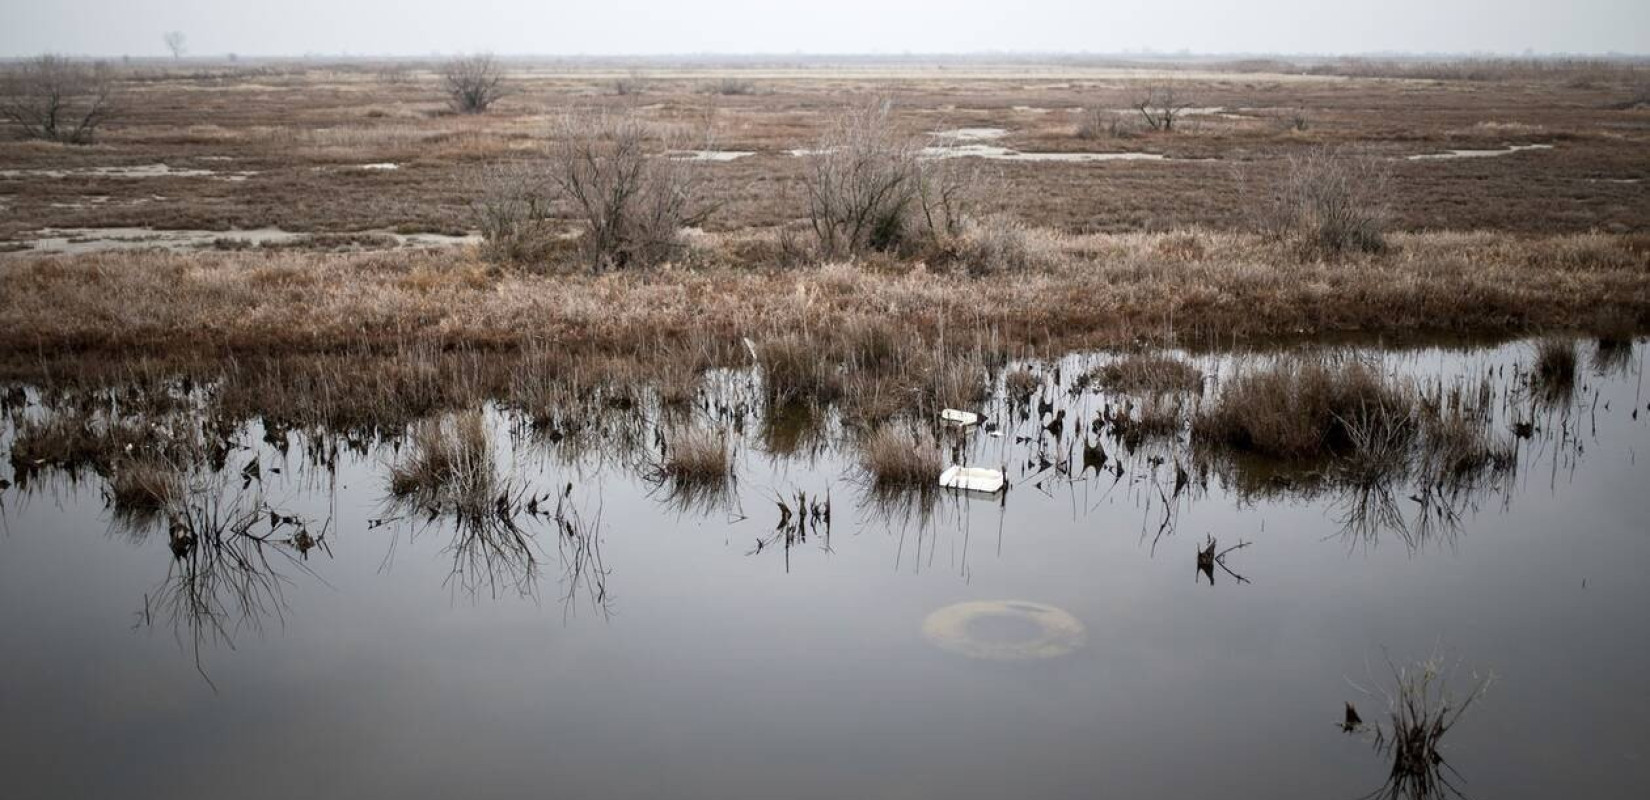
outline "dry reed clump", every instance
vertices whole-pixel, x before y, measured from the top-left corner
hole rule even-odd
[[[130,452],[153,452],[170,444],[157,430],[117,421],[110,421],[98,415],[76,409],[51,414],[43,418],[26,419],[16,427],[10,451],[10,460],[15,471],[21,474],[47,467],[72,471],[88,468],[107,474],[119,458]]]
[[[1261,211],[1261,228],[1274,237],[1292,243],[1305,257],[1321,257],[1352,253],[1379,253],[1387,250],[1386,228],[1389,216],[1387,199],[1390,170],[1374,156],[1341,148],[1322,146],[1290,158],[1282,183],[1275,188],[1272,202],[1257,202],[1254,207]]]
[[[1021,368],[1008,373],[1004,379],[1004,388],[1010,399],[1016,402],[1024,402],[1041,387],[1043,381],[1029,369]]]
[[[1081,384],[1092,384],[1113,392],[1144,394],[1157,394],[1177,392],[1202,392],[1204,372],[1195,366],[1177,358],[1155,354],[1132,354],[1122,358],[1093,368],[1078,378]]]
[[[1486,410],[1457,407],[1443,410],[1429,409],[1423,416],[1424,444],[1422,456],[1426,477],[1444,487],[1457,487],[1474,483],[1482,477],[1508,474],[1516,468],[1518,451],[1515,442],[1509,439],[1493,437],[1489,429],[1490,416]]]
[[[940,447],[928,432],[914,433],[908,428],[891,424],[883,424],[865,438],[861,446],[860,467],[877,489],[929,488],[936,481],[943,468]]]
[[[719,485],[729,480],[733,474],[733,452],[726,433],[703,428],[691,428],[672,434],[666,443],[664,455],[657,467],[657,475],[678,487],[689,485]]]
[[[962,223],[959,234],[936,240],[929,250],[942,263],[958,263],[971,275],[978,276],[1023,274],[1034,271],[1047,271],[1060,264],[1062,254],[1058,239],[1049,231],[1032,228],[1007,217],[991,217],[981,221],[968,220]]]
[[[1554,401],[1568,398],[1573,391],[1576,378],[1578,360],[1574,342],[1566,338],[1548,337],[1537,343],[1534,363],[1531,374],[1532,387],[1544,398]]]
[[[114,466],[109,477],[109,497],[116,512],[134,517],[153,515],[180,502],[184,494],[183,476],[177,468],[161,460],[150,458],[123,459]]]
[[[1381,442],[1408,442],[1416,432],[1414,395],[1386,381],[1373,366],[1357,359],[1288,358],[1234,377],[1212,403],[1204,405],[1193,419],[1193,439],[1280,459],[1311,459],[1369,454],[1377,433]]]
[[[794,334],[779,337],[763,343],[757,348],[757,360],[762,369],[764,391],[772,402],[782,403],[797,401],[823,403],[836,399],[842,391],[842,382],[837,363],[809,338]]]
[[[400,462],[391,467],[389,489],[394,496],[447,510],[448,505],[461,516],[479,519],[485,516],[498,495],[498,481],[493,461],[493,448],[481,411],[469,411],[439,420],[428,420],[416,426],[409,439],[409,450]]]

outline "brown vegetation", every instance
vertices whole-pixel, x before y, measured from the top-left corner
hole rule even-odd
[[[861,450],[861,469],[878,489],[931,488],[943,469],[940,450],[932,436],[926,432],[914,433],[909,429],[891,424],[884,424],[866,437]]]
[[[112,71],[106,64],[81,62],[66,57],[47,54],[28,60],[7,69],[0,76],[0,117],[18,127],[26,137],[70,144],[90,144],[98,129],[115,114],[115,79]]]

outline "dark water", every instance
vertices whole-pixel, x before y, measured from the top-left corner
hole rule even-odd
[[[132,530],[105,507],[100,479],[44,476],[0,494],[0,770],[8,797],[1181,797],[1359,797],[1381,786],[1389,767],[1363,737],[1339,731],[1345,701],[1377,720],[1389,668],[1435,654],[1458,666],[1453,685],[1470,692],[1473,672],[1496,680],[1446,740],[1446,755],[1475,798],[1634,797],[1650,779],[1650,656],[1649,399],[1641,393],[1642,345],[1624,366],[1598,375],[1585,356],[1575,395],[1553,405],[1525,396],[1517,384],[1534,351],[1519,342],[1492,350],[1380,353],[1389,369],[1409,377],[1492,382],[1499,436],[1516,417],[1537,420],[1537,432],[1519,442],[1518,470],[1452,499],[1453,520],[1425,526],[1406,486],[1391,499],[1405,523],[1360,520],[1343,492],[1241,491],[1217,474],[1175,495],[1174,446],[1143,445],[1117,474],[1084,472],[1074,440],[1107,398],[1057,392],[1070,417],[1060,453],[1071,454],[1070,474],[1030,467],[1034,421],[968,439],[974,463],[1009,467],[1006,500],[955,497],[878,504],[839,448],[783,457],[767,453],[753,423],[739,440],[737,496],[683,506],[620,457],[564,459],[490,411],[501,470],[542,497],[574,484],[566,506],[599,532],[584,554],[546,518],[523,518],[529,550],[467,551],[451,519],[401,518],[386,503],[391,444],[340,456],[334,472],[305,464],[298,434],[285,457],[265,445],[231,454],[222,491],[241,498],[239,468],[256,454],[263,474],[245,490],[325,536],[306,553],[271,543],[256,569],[222,568],[191,615],[164,529]],[[955,602],[1030,601],[1066,611],[1084,626],[1082,647],[1052,658],[970,659],[923,637],[928,615]],[[775,495],[831,498],[832,522],[785,546]],[[1205,536],[1232,550],[1209,582],[1196,568]],[[981,621],[975,633],[992,642],[1027,635],[1015,621]],[[1235,369],[1232,358],[1198,358],[1217,379]],[[1067,383],[1084,359],[1066,361]]]

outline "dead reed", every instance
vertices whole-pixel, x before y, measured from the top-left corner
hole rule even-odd
[[[1415,431],[1415,397],[1384,379],[1373,365],[1353,358],[1288,358],[1240,374],[1225,385],[1213,402],[1202,407],[1194,419],[1192,432],[1195,439],[1275,458],[1305,460],[1363,452],[1378,431],[1381,437],[1411,437]]]
[[[1131,354],[1093,368],[1078,379],[1113,392],[1140,394],[1159,394],[1177,392],[1202,392],[1204,375],[1201,369],[1178,358],[1156,354]]]
[[[908,428],[892,424],[884,424],[865,437],[861,445],[860,468],[877,490],[917,489],[931,488],[943,469],[940,448],[930,433],[915,433]]]

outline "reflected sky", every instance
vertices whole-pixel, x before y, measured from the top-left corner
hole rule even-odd
[[[282,610],[201,649],[201,678],[189,633],[146,616],[174,569],[164,530],[134,538],[103,505],[98,479],[44,480],[5,492],[0,564],[0,769],[15,796],[213,796],[930,797],[1101,796],[1356,797],[1379,787],[1386,765],[1336,726],[1348,699],[1373,719],[1378,705],[1355,688],[1385,675],[1385,664],[1442,652],[1499,680],[1445,744],[1473,797],[1621,796],[1650,778],[1649,698],[1641,677],[1650,658],[1646,471],[1641,346],[1626,370],[1581,373],[1576,397],[1520,445],[1519,470],[1504,489],[1481,496],[1450,535],[1413,545],[1394,535],[1348,542],[1333,494],[1245,496],[1216,477],[1165,502],[1155,483],[1175,478],[1138,451],[1124,475],[1024,470],[1023,426],[969,439],[975,463],[1005,463],[1013,487],[1004,503],[943,494],[917,510],[872,505],[842,453],[779,459],[761,449],[757,425],[737,452],[737,503],[688,510],[664,500],[642,474],[609,465],[592,473],[497,425],[500,463],[548,497],[573,484],[566,503],[598,528],[607,595],[599,603],[566,573],[565,533],[548,517],[523,518],[542,564],[537,591],[470,591],[452,580],[454,527],[385,519],[390,448],[339,455],[336,473],[319,479],[301,466],[303,447],[261,452],[263,495],[292,515],[328,525],[327,546],[298,561],[276,558]],[[923,618],[952,603],[1018,598],[1068,611],[1086,627],[1086,646],[1061,658],[1003,663],[966,658],[923,641]],[[1489,375],[1505,385],[1534,355],[1527,343],[1489,350],[1388,353],[1387,365],[1412,377]],[[832,497],[831,536],[756,549],[780,519],[774,496]],[[1251,582],[1199,579],[1195,555],[1212,535],[1224,548],[1248,540],[1227,562]],[[1093,417],[1103,397],[1060,394],[1074,421]],[[1234,367],[1230,357],[1196,356],[1217,385]]]

